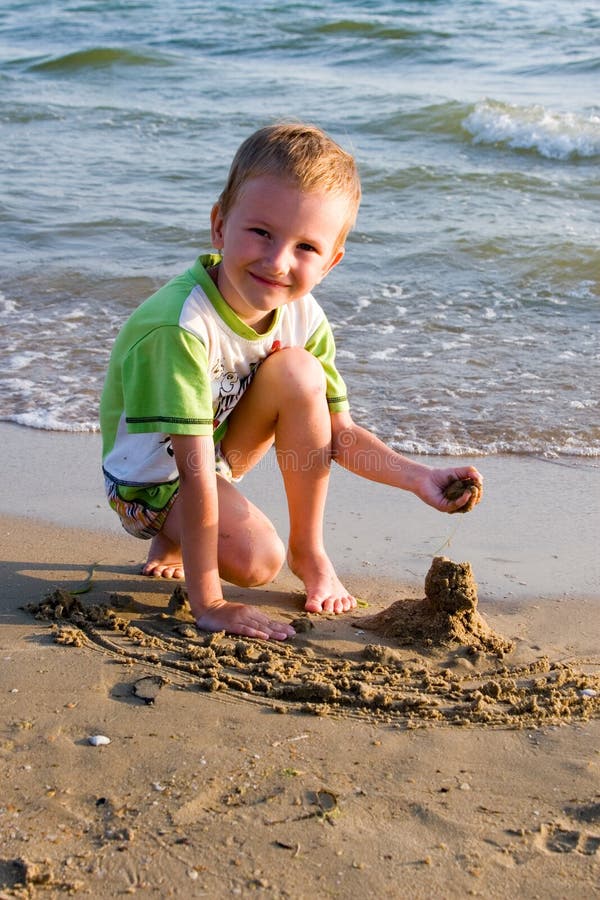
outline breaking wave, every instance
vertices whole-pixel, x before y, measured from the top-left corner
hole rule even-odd
[[[496,144],[504,145],[513,149],[535,151],[545,158],[564,160],[575,157],[586,158],[600,156],[600,114],[584,115],[566,112],[554,112],[541,105],[524,107],[488,100],[477,103],[474,109],[463,121],[463,126],[473,137],[475,143]]]

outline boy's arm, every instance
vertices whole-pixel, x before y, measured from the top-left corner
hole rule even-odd
[[[482,488],[482,476],[473,466],[446,468],[434,468],[407,458],[392,450],[373,434],[355,423],[348,411],[331,414],[332,428],[332,458],[345,468],[364,478],[410,491],[426,503],[441,511],[451,513],[466,505],[471,498],[471,492],[467,491],[455,501],[448,501],[444,495],[444,489],[454,481],[465,478],[473,480]]]
[[[219,605],[223,600],[218,568],[218,500],[215,469],[213,440],[211,436],[173,435],[171,440],[180,480],[178,501],[180,508],[181,546],[189,600],[195,618],[212,605]]]
[[[258,609],[244,604],[228,602],[223,597],[218,564],[218,497],[213,440],[211,436],[174,435],[171,440],[180,479],[178,499],[180,514],[180,539],[189,603],[198,627],[210,631],[221,631],[264,639],[284,639],[294,633],[294,629],[284,623],[271,620]]]

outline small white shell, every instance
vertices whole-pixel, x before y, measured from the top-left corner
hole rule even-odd
[[[598,692],[595,690],[591,688],[585,688],[580,691],[580,695],[586,697],[596,697]]]
[[[99,735],[93,735],[88,737],[88,743],[93,746],[102,746],[110,744],[111,740],[107,736],[98,734]]]

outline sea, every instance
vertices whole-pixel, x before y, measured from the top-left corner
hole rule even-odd
[[[254,129],[273,121],[297,119],[317,123],[356,156],[365,198],[344,261],[315,291],[335,330],[339,368],[347,383],[354,417],[402,453],[434,455],[524,454],[556,459],[600,457],[600,6],[592,0],[305,0],[301,2],[200,2],[196,0],[2,0],[0,21],[0,420],[33,429],[96,431],[99,398],[113,340],[128,314],[154,290],[209,249],[209,215],[238,144]]]

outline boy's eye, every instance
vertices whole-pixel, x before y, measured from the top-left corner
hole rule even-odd
[[[300,250],[311,252],[317,252],[316,248],[312,245],[308,243],[304,242],[303,242],[298,245],[298,246]]]
[[[268,237],[269,235],[268,231],[265,229],[258,227],[253,227],[249,230],[254,233],[255,233],[260,236],[264,237]]]

